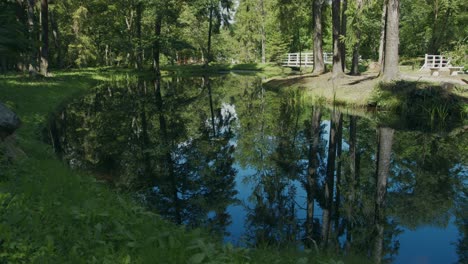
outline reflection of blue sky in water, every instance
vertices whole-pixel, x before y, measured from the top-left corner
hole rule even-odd
[[[445,229],[431,226],[418,227],[417,230],[410,230],[402,227],[403,233],[398,236],[400,243],[399,253],[395,258],[394,263],[401,264],[411,263],[412,264],[440,264],[445,263],[449,264],[454,263],[458,260],[458,256],[454,244],[458,238],[458,230],[454,223],[453,216],[449,224]]]
[[[455,244],[458,238],[458,230],[452,216],[447,227],[425,226],[418,226],[416,230],[413,230],[399,226],[402,231],[396,238],[400,245],[397,256],[393,256],[393,263],[400,264],[425,264],[456,263],[458,259]],[[230,205],[227,210],[232,217],[232,223],[227,228],[228,236],[224,238],[224,241],[241,246],[245,246],[245,242],[243,238],[246,226],[246,211],[245,206],[252,208],[253,204],[249,200],[257,183],[256,181],[248,181],[244,179],[256,174],[256,169],[251,167],[243,168],[238,164],[233,165],[237,172],[235,189],[239,192],[236,197],[242,203],[239,205]],[[297,180],[292,183],[296,189],[296,194],[295,201],[298,206],[296,213],[297,219],[303,223],[306,218],[306,193],[304,188]],[[327,142],[326,147],[327,149],[330,129],[330,121],[325,120],[320,124],[324,127],[322,137]],[[315,200],[315,206],[314,217],[322,221],[322,209]],[[348,151],[349,147],[348,143],[343,140],[342,151]],[[340,238],[340,243],[345,244],[345,233]],[[388,192],[392,191],[390,182],[393,179],[389,178]],[[321,158],[326,162],[327,154]],[[306,165],[308,161],[304,160]]]
[[[286,180],[291,177],[284,170],[290,170],[292,164],[298,165],[297,174],[303,176],[308,165],[307,125],[311,123],[311,106],[302,108],[287,104],[288,100],[280,101],[290,95],[257,89],[259,82],[250,81],[242,83],[243,76],[228,76],[229,94],[224,94],[222,82],[212,82],[213,108],[208,107],[204,96],[196,97],[192,103],[178,105],[172,94],[165,95],[164,100],[168,105],[166,115],[161,115],[150,100],[146,101],[135,93],[116,95],[112,98],[106,98],[101,102],[112,119],[98,119],[102,113],[98,111],[97,117],[77,114],[67,128],[65,146],[74,146],[65,155],[70,164],[95,166],[79,155],[83,146],[82,138],[89,135],[75,126],[83,124],[83,116],[98,123],[90,138],[105,147],[109,142],[108,130],[118,134],[120,138],[130,138],[122,145],[118,145],[113,134],[109,143],[124,153],[117,161],[128,165],[128,173],[133,177],[135,171],[142,172],[144,156],[134,151],[128,151],[128,144],[134,149],[147,153],[153,166],[162,171],[158,163],[162,158],[164,144],[160,145],[159,136],[160,117],[165,117],[168,124],[176,124],[167,131],[174,142],[170,153],[178,172],[178,178],[182,191],[178,192],[176,198],[195,207],[187,209],[187,220],[205,222],[216,221],[217,213],[213,207],[224,201],[210,195],[206,212],[196,201],[192,204],[188,197],[197,195],[205,186],[197,186],[200,175],[210,176],[203,180],[222,179],[223,173],[235,178],[236,202],[232,200],[223,204],[232,218],[225,231],[231,234],[223,239],[238,245],[245,245],[243,238],[247,229],[252,228],[245,217],[255,206],[252,196],[255,188],[259,183],[261,175],[280,176],[286,185],[285,198],[290,201],[286,191],[294,190],[295,221],[301,227],[300,232],[304,232],[303,225],[306,218],[306,193],[299,180]],[[415,230],[410,230],[399,225],[397,229],[403,232],[396,237],[400,244],[397,256],[393,256],[395,263],[453,263],[457,261],[456,246],[460,217],[457,212],[458,227],[454,222],[454,210],[449,211],[453,197],[449,194],[451,188],[455,188],[447,178],[460,172],[466,177],[459,177],[467,185],[467,166],[462,164],[465,160],[458,157],[461,149],[454,144],[460,145],[462,134],[445,141],[445,135],[410,130],[395,130],[392,171],[387,187],[388,197],[396,198],[398,205],[392,204],[393,199],[388,199],[386,219],[408,224],[416,217],[424,217],[415,220]],[[372,215],[375,191],[374,182],[377,144],[376,123],[374,119],[358,118],[357,144],[362,154],[361,184],[358,191],[363,204],[361,208],[367,210],[364,214],[358,210],[351,213],[362,222],[353,231],[364,233],[356,235],[357,246],[370,244],[372,238],[373,218],[364,215]],[[319,182],[323,182],[327,160],[328,142],[330,127],[329,110],[322,111]],[[129,132],[121,127],[126,122],[110,121],[128,118],[128,111],[124,107],[136,102],[135,107],[140,107],[149,122],[148,130],[151,146],[140,147],[144,134],[139,115],[132,116]],[[100,147],[95,149],[83,149],[93,155],[97,153],[99,157],[113,159],[113,149]],[[343,155],[348,155],[349,119],[344,113]],[[315,199],[314,217],[322,222],[322,211]],[[443,219],[438,226],[420,226],[438,219],[440,215]],[[69,114],[78,113],[83,102],[75,103]],[[342,164],[343,177],[349,168],[349,159]],[[429,152],[428,159],[419,158],[421,150]],[[159,187],[153,188],[154,193],[167,192],[167,185],[164,190]],[[428,140],[417,140],[413,134],[427,136]],[[446,189],[439,188],[438,181],[443,178]],[[228,188],[220,188],[222,193],[233,191],[230,184]],[[184,183],[187,172],[195,178]],[[346,238],[346,232],[338,240],[344,245]],[[437,160],[442,160],[447,167],[437,166]],[[193,84],[183,82],[189,92]],[[217,181],[209,181],[207,186],[212,188]],[[170,200],[164,200],[162,206],[170,206]],[[185,99],[180,86],[179,100]],[[211,174],[213,167],[221,172]],[[266,199],[269,193],[261,193],[262,197]],[[242,85],[242,89],[238,89],[236,82]],[[103,163],[104,168],[113,164]],[[432,163],[436,166],[421,167]],[[398,177],[400,171],[407,174]],[[173,212],[168,208],[169,218]],[[202,174],[199,167],[206,169]],[[237,89],[243,91],[239,96]],[[416,199],[412,200],[411,195],[415,195]],[[236,172],[225,171],[226,168]],[[281,216],[277,211],[275,217]],[[230,152],[232,146],[235,153]]]

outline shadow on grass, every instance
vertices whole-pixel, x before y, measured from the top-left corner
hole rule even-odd
[[[368,81],[376,79],[380,76],[376,75],[373,75],[375,76],[368,76],[364,78],[348,83],[347,85],[356,85],[366,81]]]
[[[412,130],[432,131],[436,130],[443,131],[448,131],[453,128],[458,126],[463,125],[468,114],[467,98],[454,93],[461,88],[451,85],[445,87],[423,82],[398,81],[393,83],[380,83],[373,96],[373,100],[377,103],[378,108],[388,109],[393,114],[381,115],[385,120],[384,124],[389,122],[392,126]]]

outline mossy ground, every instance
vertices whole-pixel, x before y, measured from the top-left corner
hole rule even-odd
[[[320,256],[314,252],[300,251],[295,248],[278,250],[272,248],[250,249],[234,247],[212,238],[203,230],[189,230],[169,223],[138,205],[129,195],[119,193],[100,182],[90,175],[74,171],[57,159],[51,147],[42,141],[42,132],[50,114],[71,98],[78,96],[101,82],[108,81],[130,73],[130,71],[109,69],[86,69],[82,70],[55,72],[53,77],[42,79],[31,79],[25,75],[9,74],[0,77],[0,101],[4,102],[19,115],[23,123],[16,136],[18,145],[28,156],[20,160],[6,161],[3,157],[0,164],[0,263],[335,263],[330,257]],[[362,263],[362,260],[349,259],[349,263]]]

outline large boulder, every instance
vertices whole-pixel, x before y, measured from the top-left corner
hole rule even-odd
[[[0,140],[4,139],[8,136],[14,133],[15,130],[18,129],[21,123],[20,120],[17,115],[0,102]]]

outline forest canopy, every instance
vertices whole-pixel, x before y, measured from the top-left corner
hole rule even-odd
[[[278,62],[286,52],[312,51],[314,46],[313,36],[317,21],[314,21],[314,9],[320,9],[323,47],[324,53],[333,51],[333,13],[332,2],[342,6],[338,14],[341,18],[339,38],[345,63],[350,63],[355,51],[364,59],[378,61],[384,0],[349,0],[335,1],[313,0],[298,1],[288,0],[143,0],[84,0],[80,1],[64,0],[1,0],[0,5],[0,60],[2,70],[40,70],[42,64],[54,69],[96,66],[116,66],[136,68],[148,67],[156,64],[155,53],[161,54],[161,64],[189,64],[215,62],[222,63],[245,63]],[[468,2],[461,0],[400,0],[400,18],[399,22],[400,36],[399,54],[401,58],[421,57],[425,54],[447,54],[457,59],[465,58],[468,47]]]

